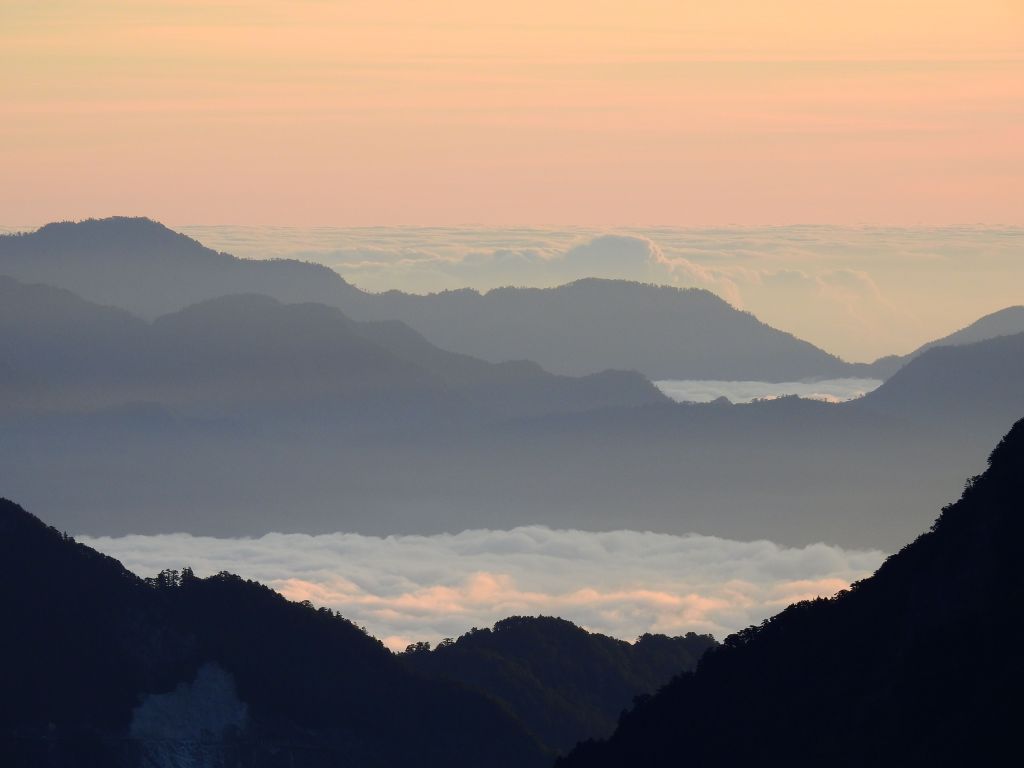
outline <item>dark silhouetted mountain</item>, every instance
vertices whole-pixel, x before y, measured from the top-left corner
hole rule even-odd
[[[4,684],[0,693],[0,762],[7,768],[76,768],[186,765],[322,767],[344,765],[377,766],[540,766],[550,760],[517,720],[487,698],[456,684],[421,678],[362,630],[330,611],[288,601],[266,587],[226,574],[200,580],[188,572],[166,572],[148,582],[137,578],[112,559],[76,543],[9,502],[0,499],[0,588],[5,624],[0,640]]]
[[[219,253],[147,219],[113,218],[51,224],[29,234],[0,236],[0,272],[24,282],[39,282],[68,289],[93,302],[120,307],[148,320],[227,293],[261,293],[287,303],[322,303],[337,307],[356,320],[398,320],[406,323],[439,347],[493,362],[532,360],[550,372],[581,376],[609,369],[636,370],[653,379],[676,378],[790,380],[816,376],[848,376],[855,368],[806,342],[764,324],[749,313],[738,311],[710,292],[613,280],[585,279],[554,289],[502,288],[482,294],[467,289],[420,296],[393,291],[375,295],[361,291],[324,266],[291,260],[253,261]]]
[[[637,695],[653,693],[678,673],[693,669],[701,655],[716,644],[712,636],[692,634],[679,637],[647,634],[630,643],[587,631],[561,618],[520,616],[503,619],[491,629],[474,629],[456,640],[442,642],[432,651],[420,644],[410,647],[401,657],[410,667],[428,678],[458,682],[498,701],[517,716],[540,741],[556,752],[565,752],[584,738],[610,736],[618,716]]]
[[[973,323],[947,336],[925,344],[913,352],[902,356],[897,355],[884,357],[864,367],[865,374],[883,379],[887,379],[908,362],[934,347],[964,345],[1008,335],[1024,333],[1024,306],[1012,306],[982,317]]]
[[[1024,579],[1019,554],[1024,531],[1024,419],[1016,424],[991,454],[986,473],[969,481],[959,501],[945,508],[930,530],[885,562],[876,574],[834,597],[795,604],[773,618],[730,637],[703,657],[695,673],[684,674],[624,716],[610,740],[583,744],[559,764],[567,768],[609,766],[735,766],[753,764],[809,766],[933,766],[1004,765],[1016,762],[1024,666],[1018,640],[1024,626],[1019,609],[1024,593]]]

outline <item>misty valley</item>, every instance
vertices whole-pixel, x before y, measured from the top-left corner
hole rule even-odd
[[[218,766],[731,766],[781,755],[795,765],[989,765],[1009,748],[1019,715],[1021,574],[1016,565],[1024,495],[1024,307],[1008,306],[903,354],[854,363],[764,322],[710,291],[591,274],[549,286],[430,292],[366,291],[325,265],[297,258],[238,258],[147,218],[115,217],[56,223],[0,236],[0,585],[6,617],[0,756],[4,766]],[[576,248],[631,248],[626,237]]]

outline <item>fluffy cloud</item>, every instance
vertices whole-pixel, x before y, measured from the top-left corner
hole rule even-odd
[[[874,570],[884,557],[879,551],[849,551],[822,544],[790,549],[767,541],[742,542],[697,535],[680,536],[630,531],[596,533],[523,526],[509,531],[477,530],[434,536],[394,536],[383,538],[341,533],[324,535],[270,534],[257,539],[220,539],[183,534],[80,539],[85,543],[113,556],[141,576],[189,564],[200,576],[226,570],[267,583],[289,597],[335,608],[397,649],[415,640],[456,636],[473,626],[488,626],[498,619],[511,614],[558,614],[593,630],[628,639],[647,631],[676,634],[688,631],[711,632],[720,637],[771,615],[795,600],[831,594]]]

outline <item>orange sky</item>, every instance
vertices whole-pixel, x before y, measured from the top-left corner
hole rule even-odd
[[[0,224],[38,224],[52,219],[140,213],[173,223],[386,224],[492,224],[945,223],[1024,222],[1024,0],[771,0],[675,1],[525,0],[509,5],[444,0],[366,3],[323,0],[135,0],[131,3],[15,0],[0,7]]]

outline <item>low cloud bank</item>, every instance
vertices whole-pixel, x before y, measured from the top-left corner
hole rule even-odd
[[[456,535],[374,537],[343,533],[319,535],[271,534],[255,539],[197,537],[188,534],[79,538],[84,543],[118,559],[138,575],[152,575],[162,569],[190,565],[201,577],[224,569],[270,585],[288,597],[334,608],[397,650],[416,640],[436,641],[514,614],[562,616],[592,630],[631,640],[646,631],[679,634],[687,631],[710,632],[720,637],[770,616],[796,600],[830,594],[871,573],[885,557],[880,551],[853,551],[823,544],[791,549],[768,541],[742,542],[707,536],[625,531],[597,533],[532,526],[505,530],[469,530]]]
[[[803,398],[831,402],[843,402],[864,396],[881,385],[882,380],[859,378],[843,378],[814,381],[782,382],[691,380],[663,380],[653,382],[665,395],[679,402],[707,403],[724,396],[734,403],[749,403],[756,399],[773,399],[790,395],[796,395]]]

